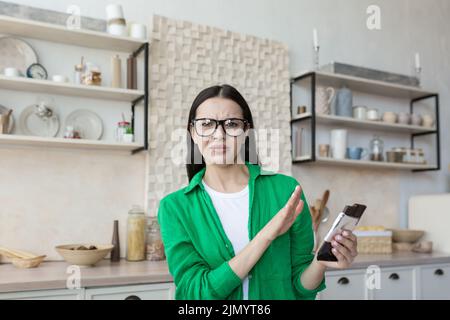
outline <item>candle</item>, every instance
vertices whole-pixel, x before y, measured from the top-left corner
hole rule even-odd
[[[415,56],[415,65],[416,69],[420,69],[421,68],[420,61],[420,57],[419,53],[416,53]]]
[[[314,48],[318,48],[319,47],[318,38],[317,29],[314,28],[313,31],[313,40]]]

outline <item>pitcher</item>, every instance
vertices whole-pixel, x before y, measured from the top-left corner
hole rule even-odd
[[[329,115],[331,112],[331,104],[335,96],[335,89],[331,87],[326,87],[318,86],[316,89],[316,113]]]

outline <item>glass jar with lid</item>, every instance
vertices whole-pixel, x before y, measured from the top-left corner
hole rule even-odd
[[[141,261],[145,260],[146,244],[146,230],[147,222],[144,211],[141,207],[134,205],[129,212],[127,222],[127,246],[126,259],[129,261]]]
[[[160,231],[160,227],[156,217],[148,217],[147,240],[147,260],[152,261],[157,261],[164,260],[165,258],[164,246],[162,240]]]
[[[373,161],[384,161],[383,151],[384,147],[384,143],[382,139],[379,137],[375,135],[373,139],[370,142],[370,160]]]

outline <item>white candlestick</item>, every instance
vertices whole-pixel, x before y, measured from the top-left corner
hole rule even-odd
[[[313,41],[314,47],[315,49],[319,47],[318,36],[317,31],[318,30],[314,28],[313,31]]]
[[[416,53],[415,56],[415,65],[416,69],[420,69],[421,68],[420,61],[420,57],[419,53]]]

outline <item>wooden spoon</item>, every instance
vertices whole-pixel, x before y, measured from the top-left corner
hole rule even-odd
[[[329,198],[330,191],[328,190],[327,189],[324,193],[324,194],[321,201],[318,216],[318,221],[320,225],[320,221],[323,214],[324,209]]]

